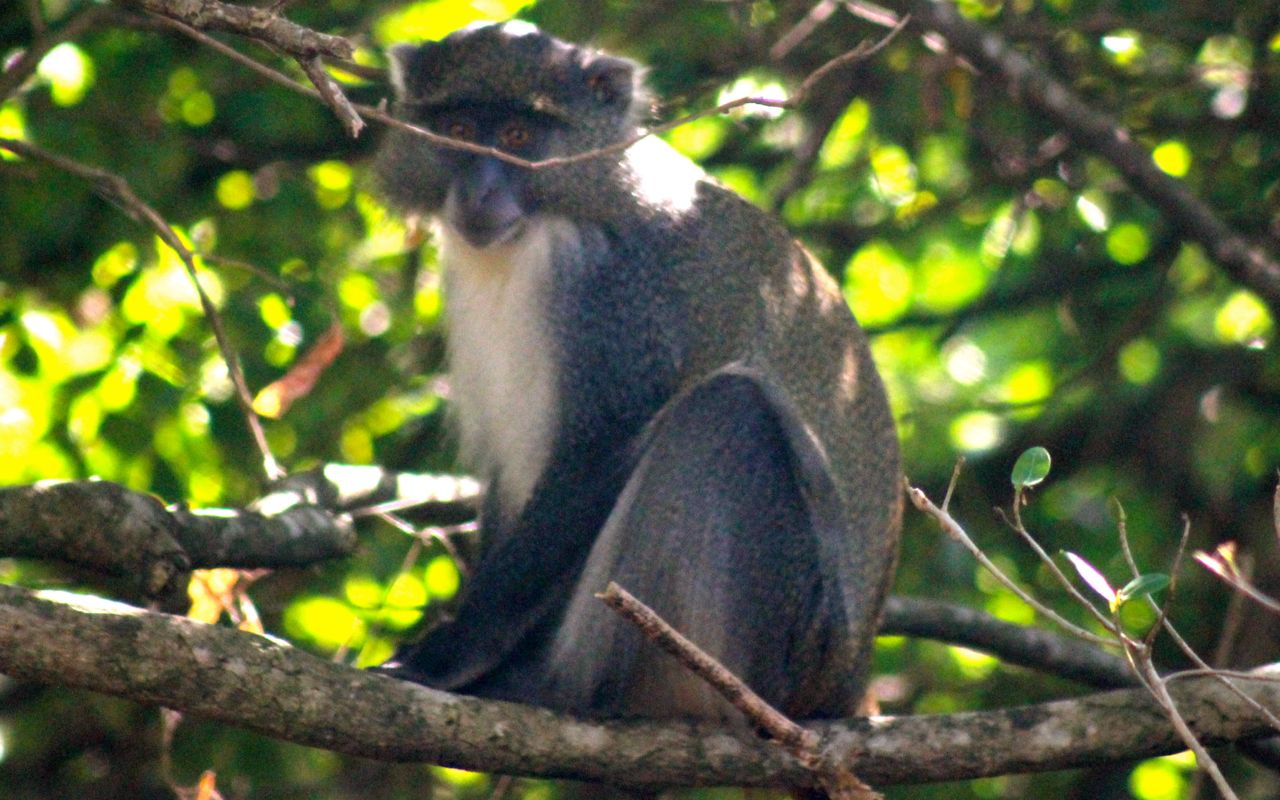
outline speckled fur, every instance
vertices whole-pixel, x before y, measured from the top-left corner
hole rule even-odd
[[[398,654],[392,673],[437,687],[591,714],[735,719],[735,712],[606,610],[593,595],[616,579],[750,683],[763,697],[797,718],[852,714],[861,699],[872,642],[896,558],[901,501],[894,424],[866,342],[833,280],[766,214],[710,180],[663,142],[649,138],[619,154],[514,175],[529,215],[524,237],[484,252],[458,250],[445,238],[456,391],[464,443],[491,481],[482,522],[484,549],[453,620]],[[491,103],[552,119],[556,155],[572,154],[631,138],[648,105],[635,64],[522,29],[498,26],[469,30],[437,43],[395,51],[403,114],[425,107]],[[403,132],[391,133],[375,169],[388,200],[405,210],[439,216],[461,160]]]

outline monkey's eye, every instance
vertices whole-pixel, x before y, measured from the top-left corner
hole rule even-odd
[[[588,76],[586,83],[597,101],[604,104],[612,104],[619,96],[617,87],[609,74],[605,72],[597,72]]]
[[[595,95],[595,99],[601,102],[613,102],[613,87],[609,85],[609,79],[601,74],[595,74],[586,80],[586,87],[590,88],[591,92]]]
[[[446,121],[442,127],[442,133],[450,138],[467,141],[473,140],[476,134],[475,127],[473,124],[464,120],[453,120],[451,121]]]
[[[499,134],[499,143],[503,148],[511,150],[519,150],[528,146],[532,140],[532,134],[528,127],[520,123],[511,123],[504,127]]]

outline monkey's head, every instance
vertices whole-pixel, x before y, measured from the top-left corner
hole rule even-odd
[[[523,22],[467,28],[438,42],[395,46],[389,51],[397,117],[445,136],[497,148],[530,161],[580,153],[617,143],[631,136],[648,104],[635,63],[563,42]],[[436,144],[406,131],[394,130],[386,137],[375,168],[386,196],[403,209],[436,215],[477,248],[503,242],[518,236],[527,217],[537,213],[581,212],[585,187],[604,185],[607,174],[620,158],[619,154],[585,160],[557,168],[530,170],[494,158]]]

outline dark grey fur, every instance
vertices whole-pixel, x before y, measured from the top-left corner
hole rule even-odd
[[[495,468],[483,522],[484,550],[455,618],[397,656],[396,674],[441,688],[585,713],[732,718],[725,705],[592,597],[614,579],[715,655],[783,711],[801,718],[842,716],[854,712],[863,691],[870,648],[896,556],[900,510],[898,440],[866,341],[830,277],[768,215],[694,172],[689,162],[659,143],[648,142],[617,155],[545,170],[503,169],[502,184],[529,220],[568,219],[577,235],[555,241],[543,314],[553,344],[557,401],[545,465],[527,502],[514,507],[497,493]],[[540,32],[494,26],[460,32],[441,42],[397,51],[401,115],[420,120],[434,108],[478,105],[534,115],[550,129],[537,156],[564,155],[617,142],[634,134],[646,102],[634,64],[558,41]],[[386,196],[401,209],[442,216],[449,192],[485,162],[396,131],[387,137],[376,167]]]

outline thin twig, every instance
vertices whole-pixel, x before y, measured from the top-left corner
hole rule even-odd
[[[1229,592],[1228,606],[1224,615],[1224,620],[1210,664],[1217,670],[1229,666],[1244,617],[1245,597],[1241,592]],[[1251,577],[1253,566],[1251,558],[1241,557],[1239,567],[1246,577]]]
[[[769,57],[775,61],[779,61],[814,32],[817,28],[839,8],[839,0],[822,0],[812,6],[807,14],[769,49]]]
[[[954,465],[951,477],[949,481],[943,501],[940,507],[942,511],[949,513],[949,505],[954,495],[954,491],[957,485],[965,460],[964,455],[958,456]]]
[[[1083,595],[1072,580],[1066,576],[1059,566],[1027,530],[1022,522],[1019,509],[1023,497],[1022,488],[1016,493],[1013,509],[1014,515],[1011,521],[1001,509],[997,508],[996,512],[1032,550],[1064,589],[1076,602],[1087,610],[1102,625],[1116,635],[1120,635],[1122,631],[1114,622]]]
[[[615,144],[570,155],[531,161],[496,148],[450,138],[394,117],[383,109],[353,102],[350,106],[367,120],[373,120],[420,137],[438,145],[489,157],[527,169],[548,169],[624,152],[642,140],[680,127],[702,118],[721,115],[748,105],[785,109],[796,108],[816,83],[833,69],[856,60],[869,57],[880,50],[900,30],[901,25],[876,44],[867,46],[862,45],[828,62],[806,78],[792,97],[781,99],[755,96],[739,97],[710,108],[703,109],[663,124],[644,129]],[[325,98],[318,89],[306,86],[240,52],[182,21],[168,17],[159,17],[165,24],[229,57],[270,80],[295,92],[324,102]]]
[[[342,123],[348,134],[353,138],[357,138],[366,124],[339,86],[326,72],[323,62],[319,56],[296,58],[297,62],[319,92],[322,99],[334,112]]]
[[[813,772],[830,797],[836,800],[869,800],[881,797],[843,765],[824,760],[820,751],[821,740],[816,732],[802,727],[774,708],[717,660],[682,635],[650,608],[617,584],[610,582],[603,593],[596,596],[641,630],[645,636],[673,656],[743,713],[752,723],[763,730]]]
[[[1164,603],[1159,605],[1157,620],[1148,632],[1146,639],[1146,643],[1149,648],[1153,644],[1157,631],[1161,629],[1174,630],[1172,623],[1168,620],[1168,610],[1178,587],[1177,577],[1180,571],[1190,534],[1191,526],[1190,518],[1183,514],[1183,528],[1170,570],[1170,575]],[[1151,607],[1155,607],[1154,599],[1148,596],[1147,601]],[[1132,553],[1127,557],[1132,561]]]
[[[1139,662],[1142,669],[1141,676],[1150,688],[1155,698],[1164,710],[1181,739],[1196,756],[1197,766],[1210,776],[1221,795],[1228,800],[1238,800],[1237,796],[1223,775],[1218,765],[1178,711],[1175,703],[1168,691],[1166,683],[1157,673],[1148,656]]]
[[[297,58],[329,56],[350,60],[355,49],[353,44],[345,38],[322,33],[292,22],[273,10],[232,4],[214,0],[116,0],[123,5],[140,9],[159,17],[178,20],[198,29],[231,32],[272,45]]]
[[[1038,601],[1011,579],[982,552],[959,524],[949,513],[934,505],[922,491],[904,482],[905,490],[908,498],[916,508],[932,517],[949,537],[960,543],[1002,584],[1035,610],[1077,637],[1105,646],[1115,646],[1116,642],[1112,639],[1095,634],[1067,620],[1051,608]]]
[[[268,479],[275,480],[284,474],[271,451],[257,415],[252,409],[252,399],[237,357],[221,323],[221,317],[199,281],[194,254],[161,215],[137,196],[123,177],[102,169],[85,165],[27,142],[0,138],[0,147],[24,157],[42,161],[90,182],[99,193],[114,201],[132,218],[151,227],[165,244],[180,257],[196,289],[202,308],[231,376],[242,412],[262,457],[264,471]]]
[[[1254,586],[1250,581],[1240,574],[1234,562],[1234,543],[1228,542],[1218,546],[1213,554],[1198,551],[1194,556],[1195,560],[1233,588],[1274,613],[1280,613],[1280,603]]]
[[[1278,541],[1280,541],[1280,481],[1278,481],[1276,489],[1273,496],[1273,527]]]
[[[44,18],[43,11],[39,0],[26,0],[25,5],[32,30],[34,39],[42,38],[45,34],[47,29],[47,24]]]
[[[255,264],[245,261],[199,250],[197,254],[205,263],[244,271],[269,284],[286,296],[287,301],[291,304],[295,301],[292,295],[293,285],[280,277]]]
[[[774,708],[713,657],[698,647],[675,629],[650,608],[614,582],[610,582],[598,598],[640,629],[643,634],[664,650],[676,657],[701,679],[705,681],[753,722],[761,727],[774,740],[796,754],[816,748],[819,743],[818,734],[800,726]]]
[[[788,100],[787,108],[793,108],[803,103],[812,89],[831,72],[849,64],[866,59],[879,52],[891,42],[905,27],[910,21],[910,15],[905,15],[894,28],[878,41],[874,43],[863,41],[851,50],[831,59],[819,67],[806,77]]]
[[[1159,625],[1188,659],[1198,667],[1216,678],[1234,694],[1266,717],[1270,724],[1280,731],[1280,717],[1251,698],[1231,680],[1225,671],[1217,670],[1202,658],[1169,621],[1165,616],[1159,620]],[[1171,572],[1170,594],[1174,589],[1190,531],[1190,519],[1184,515],[1184,526],[1173,568]],[[1243,591],[1237,591],[1232,594],[1232,604],[1238,608],[1243,598],[1249,595]],[[1229,606],[1227,614],[1229,619],[1232,610]]]

